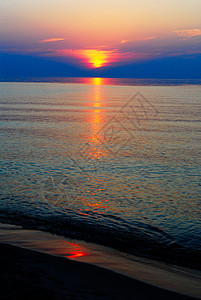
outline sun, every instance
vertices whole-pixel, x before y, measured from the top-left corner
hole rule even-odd
[[[109,62],[109,51],[105,51],[89,49],[87,49],[82,51],[82,54],[85,58],[86,62],[90,68],[99,68],[108,64]]]
[[[101,67],[104,63],[104,61],[100,59],[96,58],[92,60],[92,63],[95,68],[97,68]]]
[[[117,50],[119,49],[109,50],[89,49],[67,49],[63,50],[59,50],[57,51],[57,55],[62,56],[73,57],[77,59],[77,63],[84,67],[95,69],[101,68],[112,64],[117,62],[120,61],[125,58],[125,55],[121,56],[123,55]]]

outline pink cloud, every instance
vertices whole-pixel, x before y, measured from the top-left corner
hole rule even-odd
[[[151,40],[157,38],[154,36],[150,36],[142,38],[142,40]]]
[[[136,41],[138,41],[151,40],[157,38],[154,36],[147,36],[149,37],[145,37],[137,38]],[[122,40],[121,39],[120,44],[124,44],[132,41],[130,40]]]
[[[48,39],[45,39],[40,41],[41,43],[52,42],[61,41],[66,39],[64,38],[52,38]]]

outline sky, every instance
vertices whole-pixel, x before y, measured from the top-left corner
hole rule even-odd
[[[52,69],[55,63],[63,64],[67,69],[73,67],[80,70],[80,74],[93,72],[98,75],[101,71],[104,76],[104,70],[116,70],[124,66],[131,67],[140,64],[150,66],[151,61],[162,62],[168,59],[173,62],[175,57],[185,65],[185,59],[191,60],[196,65],[196,59],[200,64],[201,46],[201,0],[171,0],[167,1],[151,0],[143,0],[139,1],[131,0],[120,1],[116,0],[76,0],[72,1],[62,0],[7,0],[0,3],[0,43],[1,63],[5,66],[5,61],[2,63],[5,57],[10,69],[10,57],[15,67],[14,57],[20,57],[25,59],[29,57],[52,62]],[[124,68],[123,76],[125,77],[127,68]],[[186,69],[191,78],[190,70]],[[201,76],[198,69],[198,74],[193,76]],[[132,76],[135,76],[135,66]]]

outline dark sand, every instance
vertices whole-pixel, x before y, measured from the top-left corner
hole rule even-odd
[[[170,299],[196,299],[155,287],[139,281],[99,267],[74,261],[68,259],[21,248],[3,243],[0,243],[0,299],[96,299],[163,299],[161,300]]]

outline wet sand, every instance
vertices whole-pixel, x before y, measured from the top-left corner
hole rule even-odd
[[[21,248],[11,245],[0,243],[0,260],[1,270],[0,275],[1,299],[74,299],[164,299],[193,299],[193,298],[159,288],[153,286],[103,268],[84,263],[73,261],[68,259]]]
[[[201,298],[201,272],[197,270],[186,268],[182,268],[176,265],[171,265],[166,263],[134,256],[121,252],[117,250],[92,243],[85,242],[80,240],[76,240],[37,230],[24,229],[20,226],[0,223],[0,242],[9,244],[23,248],[50,254],[54,256],[59,256],[80,262],[91,264],[102,267],[151,285],[182,294],[194,297]]]

